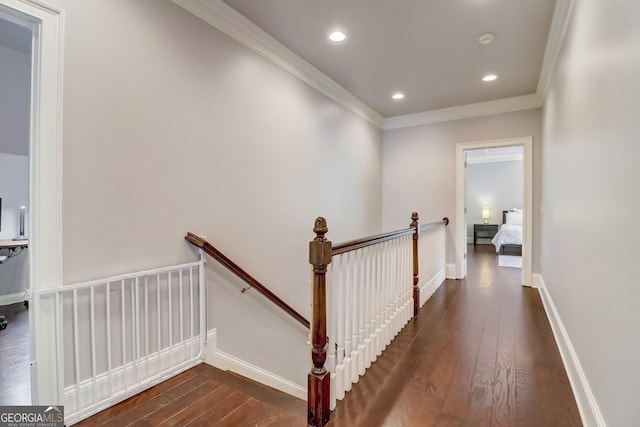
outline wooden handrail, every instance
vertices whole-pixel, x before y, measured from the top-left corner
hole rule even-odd
[[[415,234],[415,229],[410,227],[410,228],[403,229],[372,236],[362,238],[344,242],[333,245],[332,251],[332,255],[337,255],[341,254],[365,247],[377,244],[386,241],[394,239],[403,236]],[[442,225],[448,225],[449,221],[446,216],[443,220],[426,224],[421,224],[419,230],[422,231],[430,229]]]
[[[363,238],[353,240],[340,243],[333,246],[332,251],[332,255],[337,255],[379,243],[397,238],[403,236],[415,233],[413,229],[407,228],[409,229],[404,229]]]
[[[203,238],[195,234],[189,232],[185,237],[188,242],[201,249],[206,253],[224,266],[246,283],[264,296],[304,326],[310,329],[310,322],[295,310],[273,293],[256,279],[249,274],[221,252]]]
[[[420,224],[419,229],[419,231],[423,231],[438,227],[438,226],[443,225],[447,226],[449,224],[449,220],[448,217],[444,217],[441,221],[438,221],[426,224]]]

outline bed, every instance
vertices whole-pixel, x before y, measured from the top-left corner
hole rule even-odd
[[[522,209],[503,210],[503,223],[494,237],[491,242],[496,247],[496,251],[499,255],[516,256],[522,256]]]

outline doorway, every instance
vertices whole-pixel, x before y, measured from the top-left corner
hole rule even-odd
[[[455,245],[456,277],[460,279],[466,277],[467,243],[467,229],[468,215],[465,204],[466,192],[465,188],[466,176],[465,160],[466,152],[473,150],[490,149],[500,147],[521,146],[523,151],[523,188],[522,243],[522,272],[521,285],[531,286],[532,280],[532,274],[531,270],[532,260],[532,194],[533,170],[532,159],[533,155],[532,148],[532,137],[522,137],[509,139],[456,144],[456,212]]]
[[[63,393],[62,350],[58,344],[59,326],[55,324],[55,313],[59,308],[54,301],[38,297],[42,290],[60,287],[62,283],[62,209],[61,205],[62,81],[63,11],[38,0],[0,0],[0,17],[31,30],[31,71],[30,80],[28,182],[28,202],[25,206],[25,220],[28,225],[28,269],[29,331],[31,394],[31,405],[63,405]]]
[[[31,129],[30,113],[31,109],[32,42],[33,36],[31,26],[5,14],[0,10],[0,103],[0,198],[2,202],[0,206],[0,317],[0,345],[3,362],[0,366],[0,388],[5,391],[0,395],[0,405],[31,405],[30,352],[30,331],[28,307],[29,281],[28,231],[29,203],[29,145]]]

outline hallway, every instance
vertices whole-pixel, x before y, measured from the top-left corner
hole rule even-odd
[[[497,258],[492,245],[470,245],[467,280],[447,280],[372,366],[334,411],[329,426],[339,427],[354,426],[519,426],[580,426],[581,422],[568,380],[537,290],[518,286],[521,269],[497,267]],[[277,425],[304,425],[306,418],[304,402],[233,376],[233,380],[208,365],[201,365],[84,421],[81,425],[108,425],[117,418],[119,426],[134,423],[142,425],[200,425],[232,426]],[[203,378],[221,393],[210,390],[201,382],[187,386],[194,376]],[[230,388],[222,388],[214,379]],[[246,396],[244,401],[239,400],[239,394]]]
[[[521,269],[497,267],[497,258],[492,245],[468,245],[468,277],[464,280],[447,280],[421,310],[417,318],[406,327],[337,408],[334,415],[334,426],[532,426],[580,426],[581,422],[565,371],[537,290],[519,286]]]

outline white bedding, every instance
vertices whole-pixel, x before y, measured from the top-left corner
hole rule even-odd
[[[499,252],[502,245],[505,244],[513,244],[522,245],[522,225],[517,225],[503,224],[498,231],[494,237],[491,242],[496,248],[496,252]]]

